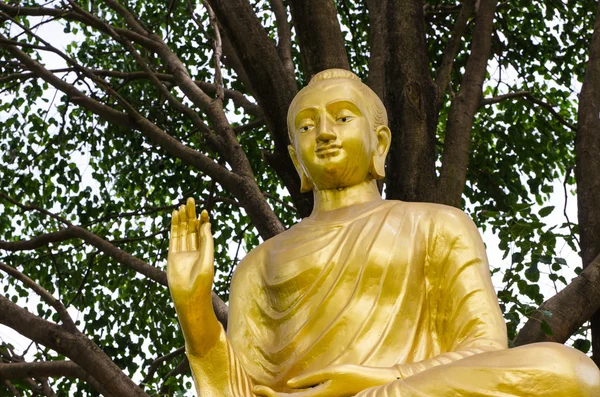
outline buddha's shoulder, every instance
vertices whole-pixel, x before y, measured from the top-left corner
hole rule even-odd
[[[393,200],[389,200],[391,208],[389,212],[390,216],[396,218],[410,218],[417,222],[431,222],[436,224],[472,222],[471,218],[461,210],[454,207],[436,203],[418,202],[408,202]]]
[[[262,267],[268,254],[289,231],[287,230],[261,243],[246,254],[235,269],[232,282],[237,279],[257,276],[262,271]]]

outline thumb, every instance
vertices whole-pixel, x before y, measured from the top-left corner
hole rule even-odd
[[[325,369],[326,370],[313,371],[293,378],[288,381],[287,384],[289,387],[299,389],[304,388],[308,388],[322,383],[332,378],[329,370]]]
[[[214,260],[214,242],[213,237],[211,231],[211,225],[208,221],[200,225],[199,229],[200,249],[199,248],[201,260],[205,262],[210,262],[211,266]]]
[[[253,393],[259,396],[268,397],[276,397],[276,393],[270,388],[266,386],[258,385],[253,387]]]

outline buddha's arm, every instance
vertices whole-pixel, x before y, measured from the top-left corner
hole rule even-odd
[[[245,371],[232,348],[222,327],[221,326],[218,341],[203,355],[192,354],[188,353],[188,357],[194,377],[196,388],[200,396],[247,397],[253,397],[252,389],[253,385],[251,380]]]
[[[223,327],[218,321],[212,309],[212,304],[208,297],[204,301],[205,310],[198,310],[198,307],[190,307],[184,310],[181,306],[177,307],[180,322],[186,342],[186,351],[195,382],[196,389],[200,396],[247,397],[253,397],[252,389],[253,385],[251,379],[246,373],[234,351]],[[193,305],[203,305],[199,301],[189,302]]]
[[[483,242],[477,229],[469,217],[460,211],[451,210],[434,230],[429,256],[430,260],[425,271],[431,289],[428,295],[429,311],[442,352],[435,357],[418,362],[396,365],[401,377],[405,378],[435,366],[445,364],[480,353],[507,348],[507,340],[505,323],[498,305],[497,297],[491,282],[488,263]]]
[[[183,325],[187,354],[194,377],[196,388],[200,396],[247,397],[255,396],[252,391],[253,382],[246,372],[234,350],[231,342],[222,326],[218,321],[213,310],[205,310],[203,318],[196,318],[192,328]],[[229,324],[236,324],[236,310],[239,306],[236,301],[239,297],[231,295],[230,300]],[[245,267],[240,264],[239,268]]]
[[[250,380],[241,367],[228,341],[224,330],[215,315],[212,304],[212,286],[214,275],[214,245],[207,212],[203,210],[200,219],[196,218],[195,201],[189,198],[186,205],[182,205],[173,215],[168,258],[167,275],[170,291],[186,343],[186,351],[194,377],[197,391],[202,396],[247,397],[252,396]]]

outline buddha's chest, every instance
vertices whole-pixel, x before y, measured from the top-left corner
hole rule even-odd
[[[319,250],[296,258],[288,258],[284,267],[270,269],[273,273],[265,274],[263,290],[265,299],[261,304],[260,339],[261,353],[265,360],[273,365],[275,378],[287,379],[305,371],[331,365],[348,364],[379,366],[392,365],[405,359],[414,343],[418,344],[416,330],[427,330],[426,307],[426,287],[423,276],[423,264],[426,259],[424,254],[415,246],[398,244],[390,247],[387,240],[360,245],[350,243],[324,246]]]
[[[293,318],[295,323],[304,322],[317,313],[319,307],[328,307],[327,312],[320,314],[332,316],[352,305],[369,311],[369,305],[374,305],[377,310],[386,311],[388,306],[397,304],[395,297],[401,295],[413,303],[420,300],[416,298],[425,294],[424,268],[427,259],[425,245],[411,236],[404,235],[388,227],[375,235],[364,235],[358,231],[343,233],[332,233],[299,249],[286,249],[282,247],[269,253],[265,266],[263,286],[269,307],[285,324]]]

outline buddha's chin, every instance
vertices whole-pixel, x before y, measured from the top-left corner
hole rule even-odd
[[[341,191],[358,184],[366,180],[366,177],[362,179],[358,178],[351,173],[349,173],[346,167],[337,164],[336,166],[324,167],[319,171],[319,177],[312,180],[316,182],[317,190],[336,190]]]
[[[331,160],[323,163],[318,171],[320,178],[317,178],[326,181],[332,181],[334,185],[338,185],[341,181],[345,173],[346,169],[345,165],[343,161],[336,161],[333,159],[328,159]]]

